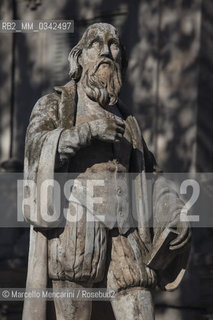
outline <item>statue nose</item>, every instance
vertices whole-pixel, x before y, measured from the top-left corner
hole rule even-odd
[[[101,56],[106,57],[111,57],[111,53],[109,49],[108,45],[105,44],[103,47],[102,51],[101,52]]]

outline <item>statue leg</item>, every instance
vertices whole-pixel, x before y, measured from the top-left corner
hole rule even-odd
[[[92,301],[73,300],[71,299],[54,299],[55,310],[56,314],[56,319],[59,320],[90,320],[92,308]],[[83,283],[80,286],[80,284],[68,281],[56,280],[52,280],[52,285],[53,289],[57,290],[58,289],[63,289],[84,288],[89,286]]]
[[[154,320],[154,310],[152,298],[150,291],[139,287],[135,288],[137,287],[123,290],[116,294],[115,298],[111,302],[113,310],[116,320]]]

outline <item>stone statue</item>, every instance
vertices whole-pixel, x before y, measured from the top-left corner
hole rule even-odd
[[[169,188],[167,180],[161,175],[153,155],[148,149],[144,141],[137,121],[118,98],[127,64],[124,50],[121,44],[118,32],[111,24],[97,23],[88,27],[78,44],[71,51],[69,57],[71,81],[64,86],[54,88],[55,92],[47,95],[38,100],[32,112],[26,136],[25,161],[25,181],[35,181],[38,189],[43,181],[54,178],[55,173],[71,173],[85,181],[92,176],[101,178],[105,183],[104,188],[94,189],[94,195],[101,194],[103,206],[98,209],[106,218],[106,224],[97,219],[87,225],[87,205],[84,200],[84,193],[89,192],[84,185],[82,189],[74,182],[68,205],[68,213],[74,214],[73,210],[82,211],[81,219],[76,222],[66,220],[62,226],[60,221],[48,222],[42,218],[42,210],[53,212],[54,194],[50,194],[44,202],[34,189],[25,184],[25,197],[34,196],[32,207],[25,206],[24,214],[31,227],[27,288],[45,288],[49,286],[55,289],[88,288],[103,287],[115,290],[115,298],[110,302],[116,319],[154,319],[154,311],[150,289],[157,285],[166,290],[175,289],[182,279],[187,262],[191,232],[188,224],[180,221],[179,216],[183,204],[176,193]],[[54,299],[56,319],[90,320],[92,301],[66,299],[60,300]],[[38,320],[53,319],[46,307],[47,302],[43,300],[26,300],[24,305],[23,320]],[[153,216],[153,226],[148,226],[146,217],[149,216],[146,176],[147,172],[152,174],[154,180],[152,198]],[[161,253],[161,242],[168,238],[172,230],[178,230],[168,245],[166,254]],[[158,227],[158,218],[162,215],[168,215],[165,224]],[[130,173],[134,174],[130,189],[129,177]],[[78,199],[77,204],[72,205],[72,199]],[[89,211],[95,216],[95,211],[90,206]],[[32,212],[36,214],[36,219],[32,219]],[[166,257],[173,256],[166,262]],[[133,203],[134,211],[129,205]]]

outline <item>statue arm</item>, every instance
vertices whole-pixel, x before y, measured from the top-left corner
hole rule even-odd
[[[190,253],[191,229],[189,223],[186,221],[181,221],[180,216],[184,203],[181,199],[174,185],[170,179],[167,179],[158,166],[152,153],[148,149],[144,141],[143,140],[144,158],[146,171],[152,173],[153,178],[152,191],[152,204],[153,222],[152,226],[153,234],[151,254],[156,252],[158,250],[157,258],[151,264],[150,267],[157,271],[158,284],[161,289],[172,291],[178,287],[184,275],[187,266]],[[159,265],[154,265],[157,259]],[[172,235],[174,240],[170,240]],[[176,231],[180,234],[175,235]],[[162,262],[164,266],[160,266]],[[168,243],[166,239],[168,236]],[[172,229],[175,231],[170,231]]]
[[[27,129],[25,147],[24,178],[24,198],[26,199],[30,198],[30,205],[24,207],[24,211],[23,213],[26,220],[33,225],[37,227],[46,227],[47,224],[43,222],[41,211],[44,202],[40,199],[41,192],[40,192],[43,181],[54,178],[55,160],[57,145],[62,129],[58,127],[57,104],[57,98],[55,94],[50,94],[39,99],[32,111],[29,124]],[[52,209],[53,204],[52,197],[48,197],[48,208]]]
[[[54,94],[50,94],[43,97],[38,100],[33,109],[31,115],[29,123],[26,134],[25,143],[25,178],[35,180],[35,174],[37,171],[39,161],[42,149],[45,141],[50,134],[54,133],[58,126],[57,109],[57,101]]]
[[[72,127],[74,128],[64,130],[61,135],[60,138],[58,146],[58,150],[59,154],[64,155],[62,154],[67,154],[71,156],[74,156],[78,150],[82,147],[88,146],[91,142],[91,138],[92,136],[90,128],[89,123],[85,122],[78,126]]]
[[[153,217],[154,239],[154,243],[158,239],[160,235],[165,228],[173,228],[177,230],[179,234],[175,240],[171,241],[170,246],[170,250],[174,251],[178,249],[185,248],[189,242],[191,238],[191,231],[189,223],[186,221],[181,221],[180,218],[181,211],[185,204],[183,202],[171,181],[164,176],[162,171],[157,164],[154,156],[148,149],[144,140],[143,141],[144,155],[146,172],[153,172],[153,192],[152,196],[153,204]]]

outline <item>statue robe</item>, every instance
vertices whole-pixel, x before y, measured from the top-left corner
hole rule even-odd
[[[43,97],[37,102],[32,112],[29,125],[27,130],[25,150],[25,187],[24,194],[27,199],[30,193],[29,184],[29,180],[35,181],[36,185],[31,186],[32,206],[24,206],[24,215],[26,220],[31,224],[30,235],[30,243],[27,280],[26,289],[46,288],[48,279],[47,260],[48,241],[42,228],[53,227],[57,227],[56,223],[47,223],[43,221],[41,213],[44,205],[40,199],[38,191],[42,182],[47,179],[54,179],[55,166],[57,155],[57,148],[61,133],[65,129],[71,128],[74,126],[76,102],[76,83],[72,80],[63,87],[59,87],[55,88],[56,92]],[[138,226],[138,232],[140,237],[149,252],[152,250],[153,245],[157,240],[166,226],[157,227],[158,220],[157,217],[165,215],[179,214],[183,204],[180,200],[175,192],[174,193],[168,188],[167,181],[161,175],[158,179],[158,170],[155,159],[152,154],[148,149],[144,141],[138,124],[135,118],[127,112],[120,101],[118,107],[120,111],[125,117],[132,131],[131,133],[133,142],[133,154],[131,160],[131,171],[137,173],[134,180],[135,198],[135,208],[137,216]],[[180,255],[176,254],[171,262],[165,270],[158,270],[158,285],[165,290],[174,290],[179,284],[184,274],[186,268],[189,252],[187,248],[184,253]],[[45,299],[40,300],[32,299],[30,300],[26,299],[24,303],[23,320],[29,320],[46,319],[46,303]],[[153,189],[153,205],[154,223],[153,227],[154,233],[154,237],[146,224],[148,213],[148,195],[146,179],[146,172],[152,172],[155,181]],[[48,211],[53,212],[53,194],[51,194],[47,200]],[[32,219],[32,211],[38,219]],[[66,162],[64,165],[64,171],[66,171]],[[168,204],[168,193],[170,200]],[[58,225],[62,222],[59,219]],[[171,216],[171,221],[175,216]]]

